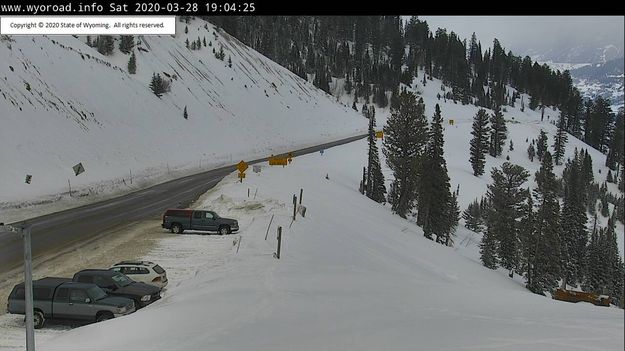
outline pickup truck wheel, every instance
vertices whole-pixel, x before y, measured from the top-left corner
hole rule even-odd
[[[44,316],[42,312],[38,310],[35,310],[33,316],[34,328],[36,329],[40,329],[44,326],[45,322],[45,320]]]
[[[230,233],[230,227],[228,226],[221,226],[219,229],[219,234],[221,235],[225,235]]]
[[[172,225],[171,229],[174,233],[178,234],[182,234],[183,233],[183,229],[181,225],[177,223],[173,224]]]
[[[115,318],[111,312],[101,312],[96,315],[96,322],[99,322]]]

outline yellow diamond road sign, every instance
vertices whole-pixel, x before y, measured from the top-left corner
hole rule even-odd
[[[246,162],[242,161],[241,161],[237,164],[237,168],[241,173],[245,172],[246,169],[247,171],[248,165]]]

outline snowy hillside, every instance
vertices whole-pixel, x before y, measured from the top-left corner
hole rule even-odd
[[[490,170],[494,167],[499,167],[510,157],[510,162],[524,167],[531,175],[526,187],[535,188],[534,174],[540,169],[540,163],[536,158],[532,163],[527,156],[527,149],[532,140],[537,138],[541,129],[547,133],[549,149],[552,153],[553,139],[557,129],[555,123],[559,115],[559,110],[547,108],[542,122],[540,110],[533,111],[526,106],[523,112],[520,111],[520,104],[518,100],[515,107],[505,106],[504,116],[507,122],[508,135],[502,156],[495,158],[486,155],[485,175],[474,177],[469,160],[469,142],[471,138],[471,126],[475,115],[480,108],[437,98],[438,93],[443,94],[441,81],[437,79],[428,80],[425,86],[416,78],[411,89],[424,99],[427,117],[430,121],[434,113],[435,104],[439,104],[445,124],[444,129],[445,142],[444,153],[451,182],[451,189],[455,190],[459,186],[460,192],[458,198],[459,207],[462,211],[474,200],[484,196],[491,181]],[[608,169],[605,165],[606,156],[573,136],[569,135],[564,159],[571,158],[575,149],[586,149],[592,157],[595,182],[602,183],[606,180]],[[381,109],[376,109],[377,129],[381,129],[390,115],[389,108]],[[617,223],[618,240],[622,257],[625,251],[623,224]],[[621,194],[615,183],[607,183],[608,190],[615,195]],[[554,166],[554,173],[561,178],[564,165]],[[384,174],[388,190],[393,173],[388,171]],[[607,225],[607,219],[600,216],[598,222],[602,226]],[[343,104],[351,101],[350,96],[343,96]],[[509,150],[509,142],[512,141],[514,150]],[[524,101],[529,101],[528,95],[523,94]],[[448,120],[453,120],[454,124],[450,125]],[[488,111],[489,115],[493,113],[492,109]],[[423,71],[418,73],[422,77]],[[357,108],[362,109],[360,103]]]
[[[171,235],[144,258],[161,262],[169,274],[170,282],[163,299],[132,315],[60,333],[53,330],[37,331],[38,350],[104,350],[119,349],[164,350],[414,350],[569,350],[574,349],[619,350],[623,348],[623,312],[619,309],[556,301],[530,293],[517,281],[481,266],[475,244],[466,230],[459,230],[456,248],[445,247],[423,238],[421,228],[390,213],[389,209],[362,196],[357,189],[366,155],[366,142],[358,142],[295,159],[287,168],[263,166],[261,174],[253,174],[240,185],[233,173],[202,198],[198,205],[238,219],[242,229],[239,234],[228,236]],[[291,197],[304,188],[303,204],[307,207],[306,218],[299,218],[290,226]],[[277,226],[284,227],[281,260],[274,259]],[[272,215],[275,216],[266,241],[264,237]],[[19,326],[19,316],[5,316]],[[258,196],[247,196],[248,187]]]
[[[69,178],[75,195],[97,197],[103,192],[122,191],[215,166],[234,163],[243,158],[250,159],[361,133],[366,129],[366,122],[352,110],[336,104],[333,98],[204,21],[195,20],[188,24],[188,34],[184,34],[186,23],[178,23],[177,36],[144,36],[136,38],[137,75],[129,75],[125,69],[129,56],[119,52],[116,40],[114,56],[104,56],[85,44],[86,39],[69,36],[3,36],[0,40],[0,113],[2,124],[0,131],[0,211],[21,207],[20,202],[44,203],[67,198]],[[148,87],[153,72],[171,80],[171,92],[157,98]],[[198,50],[187,49],[184,42],[204,38],[212,45]],[[71,167],[81,161],[87,171],[76,178]],[[223,61],[216,58],[212,51],[223,47],[225,57]],[[26,173],[32,175],[32,185],[25,184]],[[188,111],[188,121],[182,117],[185,107]],[[134,183],[130,186],[131,172]]]
[[[53,325],[37,332],[37,349],[48,350],[244,350],[467,350],[568,350],[572,349],[623,350],[623,312],[619,309],[561,302],[530,293],[520,278],[509,279],[503,270],[493,271],[481,266],[478,249],[481,236],[459,226],[454,247],[446,247],[425,239],[419,227],[392,214],[389,207],[371,201],[357,191],[366,161],[366,143],[362,141],[297,158],[287,168],[263,166],[261,174],[250,173],[242,185],[231,174],[194,204],[240,220],[241,232],[230,236],[168,235],[153,220],[144,235],[159,242],[148,254],[135,257],[110,256],[104,266],[122,259],[141,258],[159,262],[168,272],[170,283],[161,300],[129,316],[71,330]],[[140,38],[137,76],[124,73],[127,56],[102,57],[75,37],[17,37],[0,45],[0,54],[11,65],[0,84],[6,100],[0,107],[12,129],[1,129],[3,167],[0,192],[5,203],[63,191],[67,179],[98,192],[109,185],[98,181],[125,178],[131,168],[135,177],[162,179],[201,168],[234,162],[243,157],[261,156],[361,132],[367,127],[364,118],[349,108],[354,97],[343,95],[336,101],[228,36],[205,28],[203,22],[192,22],[186,36]],[[453,190],[459,186],[460,209],[485,194],[491,170],[509,160],[526,168],[532,176],[526,186],[535,187],[533,175],[541,165],[527,158],[527,146],[544,128],[551,148],[558,111],[546,109],[543,122],[539,111],[506,107],[508,138],[501,158],[486,157],[486,174],[474,178],[469,161],[470,124],[479,108],[436,98],[443,91],[439,80],[428,80],[425,87],[415,79],[414,89],[424,98],[428,119],[439,102],[445,123],[445,157]],[[0,349],[23,349],[23,316],[0,315]],[[569,135],[565,157],[572,156],[575,148],[586,148],[593,159],[595,182],[606,180],[605,156]],[[173,77],[171,92],[159,99],[146,87],[153,72],[165,72]],[[190,52],[184,42],[199,37],[224,48],[226,60],[217,60],[207,47]],[[291,223],[291,197],[303,187],[306,216]],[[283,226],[282,259],[274,259],[276,227]],[[75,179],[70,166],[82,161],[88,171]],[[380,130],[391,112],[378,108],[376,115]],[[617,224],[620,249],[623,256],[623,225]],[[23,176],[31,171],[34,176],[32,185],[23,185]],[[389,168],[382,167],[387,183],[393,178]],[[275,216],[266,242],[265,235],[271,216]],[[340,91],[340,80],[334,80],[333,91]],[[615,184],[608,184],[609,192],[618,193]],[[53,275],[57,267],[46,267],[46,272]],[[189,121],[181,116],[187,105]],[[554,167],[559,177],[564,166]],[[515,149],[507,149],[511,139]]]

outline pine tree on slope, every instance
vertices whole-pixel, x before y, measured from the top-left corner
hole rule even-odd
[[[561,113],[558,122],[557,127],[557,131],[554,137],[554,141],[553,148],[554,150],[553,159],[556,165],[560,165],[562,160],[564,156],[566,143],[568,139],[568,136],[566,130],[566,126],[565,117],[563,113]]]
[[[535,176],[537,184],[537,187],[534,192],[538,208],[536,215],[536,225],[535,244],[536,248],[533,262],[530,263],[532,280],[528,287],[532,292],[543,295],[545,291],[553,290],[557,285],[558,280],[561,275],[561,250],[562,250],[560,222],[560,212],[557,191],[557,184],[553,170],[553,166],[551,154],[547,151],[543,156],[541,167]]]
[[[541,129],[539,136],[537,140],[536,156],[537,156],[539,161],[543,161],[542,160],[543,155],[547,152],[548,148],[547,143],[547,136],[545,132]]]
[[[486,223],[489,231],[494,237],[498,245],[497,255],[500,261],[501,266],[509,270],[511,277],[518,264],[518,255],[519,227],[517,222],[521,215],[520,209],[522,204],[526,198],[525,190],[521,186],[527,181],[529,174],[523,167],[505,162],[500,169],[494,168],[491,173],[493,181],[488,187],[487,196],[491,205],[486,218]]]
[[[465,222],[465,227],[470,230],[477,232],[483,232],[483,224],[482,215],[479,202],[475,198],[474,202],[470,203],[465,211],[463,211],[462,217]]]
[[[526,287],[531,290],[530,287],[533,286],[533,265],[536,259],[535,256],[537,252],[536,225],[533,197],[531,191],[527,188],[526,195],[526,200],[520,209],[522,214],[520,222],[519,241],[520,250],[519,255],[519,271],[524,275],[526,282]]]
[[[425,237],[433,240],[433,235],[436,235],[436,242],[447,242],[449,237],[451,228],[446,225],[445,220],[449,211],[451,196],[449,178],[443,153],[444,137],[443,139],[442,123],[443,119],[441,113],[439,105],[437,103],[429,132],[429,139],[420,169],[420,177],[419,182],[417,207],[418,211],[417,218],[417,224],[423,227]]]
[[[610,146],[606,160],[605,165],[613,170],[617,170],[617,164],[621,162],[625,154],[624,151],[625,146],[624,125],[624,114],[623,109],[620,109],[617,115],[613,131],[610,142]],[[625,166],[625,165],[621,164],[621,166]]]
[[[385,189],[384,179],[381,168],[379,157],[374,128],[375,124],[375,109],[372,105],[368,109],[369,124],[368,141],[369,143],[367,175],[367,183],[366,196],[379,203],[385,202],[386,187]]]
[[[491,156],[496,157],[501,155],[503,150],[503,146],[505,142],[507,135],[507,130],[506,123],[501,110],[500,106],[497,106],[491,118],[491,134],[489,152]]]
[[[120,38],[119,49],[122,53],[127,54],[128,54],[133,50],[135,45],[134,41],[134,37],[131,35],[121,35]]]
[[[386,157],[387,164],[394,174],[394,178],[389,191],[388,199],[393,211],[403,218],[413,209],[417,179],[417,168],[427,140],[427,120],[424,115],[424,106],[421,98],[418,103],[415,95],[405,91],[400,94],[398,101],[398,108],[391,110],[391,116],[388,120],[384,130],[383,152]]]
[[[528,147],[527,151],[528,157],[529,158],[532,163],[536,154],[536,152],[535,148],[533,144],[530,144]]]
[[[136,67],[137,69],[136,62],[136,57],[134,51],[133,51],[129,59],[127,67],[129,75],[130,74],[136,74]]]
[[[562,233],[565,249],[564,255],[566,274],[566,281],[570,286],[575,286],[583,281],[583,265],[586,254],[586,247],[588,240],[588,235],[586,226],[587,220],[585,201],[585,196],[581,182],[581,173],[582,161],[576,149],[575,154],[572,160],[567,163],[564,174],[564,197],[562,213]]]
[[[485,156],[488,151],[489,143],[489,135],[490,129],[488,126],[488,116],[485,109],[480,109],[474,117],[471,133],[473,136],[470,142],[470,161],[473,171],[474,176],[479,176],[484,174]]]

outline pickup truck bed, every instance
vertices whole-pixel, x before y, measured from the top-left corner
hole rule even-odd
[[[46,319],[61,319],[91,321],[99,321],[128,314],[135,311],[134,301],[126,298],[108,296],[95,284],[76,283],[67,278],[61,278],[49,277],[33,281],[33,305],[35,324],[35,328],[42,328]],[[22,283],[15,286],[9,296],[7,307],[8,313],[25,315],[25,287]]]

